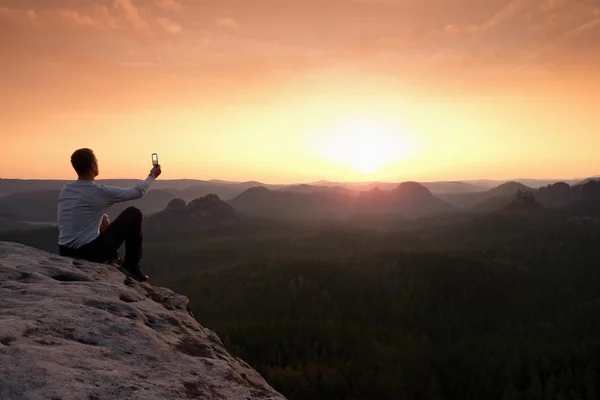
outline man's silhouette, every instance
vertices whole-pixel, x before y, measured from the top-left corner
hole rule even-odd
[[[59,248],[60,255],[84,259],[94,262],[105,262],[113,259],[120,246],[125,242],[126,250],[125,259],[121,267],[123,271],[138,280],[145,281],[149,278],[142,272],[139,265],[142,255],[142,224],[143,216],[140,210],[134,207],[127,208],[111,223],[106,227],[105,212],[113,204],[142,198],[149,189],[154,181],[161,173],[160,165],[153,167],[148,177],[133,188],[123,188],[96,184],[95,179],[99,173],[98,162],[92,150],[85,148],[74,151],[71,157],[71,163],[78,176],[77,180],[67,184],[62,188],[58,201]]]

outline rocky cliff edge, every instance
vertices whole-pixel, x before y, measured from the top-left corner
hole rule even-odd
[[[259,374],[243,361],[229,354],[216,334],[200,325],[189,312],[188,299],[167,289],[132,281],[111,265],[90,263],[57,256],[15,243],[0,242],[0,399],[96,400],[115,399],[258,399],[285,399],[269,386]]]

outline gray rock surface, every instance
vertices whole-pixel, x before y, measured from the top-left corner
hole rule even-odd
[[[263,378],[243,361],[230,355],[216,334],[200,325],[189,313],[188,299],[167,289],[133,281],[111,265],[90,263],[57,256],[15,243],[0,242],[0,399],[102,400],[107,399],[285,399],[265,382]]]

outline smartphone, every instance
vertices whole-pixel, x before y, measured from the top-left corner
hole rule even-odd
[[[158,157],[157,153],[153,153],[152,156],[152,163],[154,167],[158,166]]]

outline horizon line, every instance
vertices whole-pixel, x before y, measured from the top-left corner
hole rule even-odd
[[[344,184],[370,184],[374,183],[391,184],[410,182],[425,183],[463,183],[487,181],[492,182],[500,182],[537,181],[552,181],[556,183],[568,181],[582,181],[588,179],[600,178],[600,174],[583,177],[559,178],[505,178],[493,179],[489,178],[469,179],[459,180],[461,179],[435,180],[401,180],[393,181],[389,180],[385,181],[381,180],[349,181],[336,181],[325,179],[308,182],[299,182],[297,181],[285,183],[268,183],[256,180],[227,180],[215,178],[208,179],[192,178],[180,178],[158,179],[157,181],[169,182],[170,181],[189,181],[212,182],[220,182],[236,184],[240,184],[254,182],[266,185],[309,185],[321,183]],[[77,179],[53,178],[6,178],[0,177],[0,180],[27,181],[72,181]],[[136,181],[141,180],[138,178],[101,178],[96,181],[115,180],[129,180]]]

